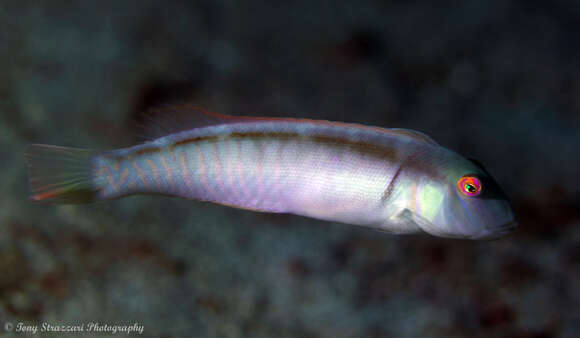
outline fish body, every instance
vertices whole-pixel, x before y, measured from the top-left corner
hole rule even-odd
[[[394,233],[415,233],[424,231],[438,236],[476,238],[496,237],[510,230],[515,226],[513,213],[505,195],[482,167],[439,145],[425,135],[411,130],[378,128],[352,124],[301,119],[241,118],[191,111],[189,116],[212,117],[211,123],[165,135],[132,147],[109,151],[95,152],[33,144],[28,151],[33,199],[39,201],[66,202],[87,202],[121,197],[134,194],[161,194],[218,203],[239,208],[265,212],[287,213],[369,227]],[[455,183],[466,174],[474,175],[485,181],[495,198],[487,202],[479,196],[477,205],[471,205],[477,197],[462,196]],[[55,164],[59,157],[65,167],[76,160],[87,167],[77,175],[75,186],[59,184],[52,178],[70,170]],[[60,156],[46,156],[56,149]]]

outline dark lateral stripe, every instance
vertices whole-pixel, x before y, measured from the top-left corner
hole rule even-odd
[[[262,132],[234,132],[226,136],[236,138],[297,138],[301,136],[299,133],[291,132],[266,132],[268,133]]]
[[[349,148],[349,150],[374,157],[378,157],[394,164],[401,160],[400,155],[401,150],[393,146],[375,144],[362,141],[352,140],[338,136],[320,135],[305,135],[294,132],[268,132],[250,131],[248,132],[233,132],[229,134],[200,136],[180,140],[168,146],[168,148],[147,148],[134,151],[138,155],[159,153],[166,149],[172,152],[178,147],[199,142],[209,141],[216,142],[219,140],[236,139],[253,139],[262,140],[258,144],[263,148],[263,143],[271,139],[278,141],[294,139],[300,141],[318,143],[333,147]],[[406,159],[403,167],[408,170],[425,172],[434,179],[441,178],[441,173],[434,168],[425,167],[421,162],[411,159],[420,155],[416,153]],[[115,157],[119,164],[125,158],[121,157]],[[257,153],[263,155],[262,150]]]
[[[157,148],[157,147],[155,148],[148,148],[140,149],[136,151],[135,150],[135,155],[143,155],[157,153],[161,151],[161,148]]]
[[[172,148],[193,143],[205,141],[216,141],[221,137],[225,139],[231,138],[234,139],[241,139],[248,138],[261,139],[270,138],[278,140],[298,139],[309,140],[313,142],[339,146],[345,146],[362,153],[379,154],[387,160],[392,161],[397,158],[397,150],[391,147],[385,146],[359,141],[355,141],[335,136],[317,135],[304,135],[293,132],[235,132],[221,136],[214,135],[210,136],[203,136],[181,140],[171,145]]]
[[[364,153],[374,155],[378,155],[382,157],[388,161],[394,161],[397,159],[398,151],[394,147],[381,145],[359,141],[355,141],[337,137],[321,135],[313,135],[308,137],[310,139],[317,143],[338,146],[345,146],[355,151],[360,153]]]
[[[216,141],[221,137],[218,135],[210,135],[206,136],[202,136],[191,138],[186,139],[178,141],[177,141],[169,146],[171,147],[176,147],[185,145],[198,142],[207,141]]]
[[[172,150],[178,147],[200,142],[209,141],[217,142],[221,138],[225,139],[230,138],[236,139],[253,138],[271,138],[279,140],[298,139],[309,140],[313,142],[341,146],[345,146],[357,151],[364,153],[370,153],[381,154],[387,160],[394,161],[397,157],[397,150],[392,147],[385,146],[359,141],[355,141],[335,136],[317,135],[303,135],[293,132],[233,132],[229,134],[201,136],[189,138],[177,141],[169,146],[169,149]],[[135,155],[144,155],[162,152],[162,148],[155,147],[153,148],[146,148],[135,151]]]

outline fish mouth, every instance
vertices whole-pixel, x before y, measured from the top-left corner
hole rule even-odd
[[[518,227],[518,223],[515,219],[511,221],[507,222],[498,227],[491,230],[485,231],[474,236],[470,239],[485,240],[490,240],[497,239],[506,235],[514,231],[514,229]]]

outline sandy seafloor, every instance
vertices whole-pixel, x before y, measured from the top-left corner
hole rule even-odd
[[[0,335],[19,337],[25,333],[2,331],[6,323],[78,325],[94,322],[110,325],[140,324],[148,337],[580,337],[580,48],[578,43],[580,7],[575,1],[467,1],[459,2],[304,1],[264,2],[250,1],[22,1],[0,1],[0,323]],[[23,152],[26,144],[33,142],[102,149],[134,145],[139,112],[160,104],[189,102],[221,113],[300,117],[335,120],[388,127],[403,127],[423,131],[445,146],[482,161],[511,197],[521,225],[514,235],[490,242],[444,239],[428,236],[393,236],[341,224],[318,221],[296,216],[262,214],[174,198],[142,196],[85,206],[48,206],[29,203]]]

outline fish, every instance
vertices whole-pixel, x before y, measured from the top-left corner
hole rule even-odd
[[[70,204],[89,203],[139,194],[157,194],[213,203],[260,212],[286,213],[365,227],[395,234],[425,233],[441,237],[472,239],[495,239],[512,232],[518,225],[508,197],[479,161],[466,158],[440,145],[427,135],[410,129],[373,127],[359,124],[299,118],[274,118],[228,115],[210,112],[190,105],[169,106],[158,110],[146,129],[149,137],[145,142],[130,147],[103,151],[31,143],[25,152],[32,201],[43,203]]]

